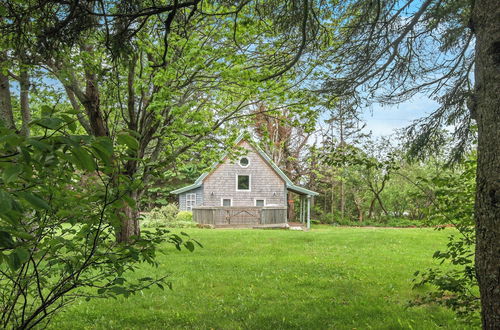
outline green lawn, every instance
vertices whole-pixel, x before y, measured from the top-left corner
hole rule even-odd
[[[407,308],[407,302],[416,294],[411,288],[412,273],[435,264],[431,257],[434,250],[445,247],[447,235],[454,229],[439,231],[428,229],[379,229],[318,227],[310,232],[274,230],[222,230],[190,229],[185,231],[205,245],[201,250],[178,252],[170,246],[164,246],[160,261],[161,265],[158,269],[146,267],[133,276],[141,277],[153,274],[169,274],[174,290],[150,289],[127,299],[82,301],[73,305],[51,323],[52,329],[168,329],[177,328],[200,329],[372,329],[462,329],[467,327],[455,319],[452,312],[433,306]]]

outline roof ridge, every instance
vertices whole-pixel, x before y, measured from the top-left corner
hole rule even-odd
[[[265,152],[253,139],[249,133],[245,131],[240,134],[237,138],[234,143],[235,146],[244,141],[248,142],[260,155],[271,167],[285,182],[287,187],[297,191],[302,192],[309,195],[314,195],[316,196],[320,194],[311,190],[295,185],[288,177],[275,163]],[[203,184],[203,180],[211,173],[215,170],[218,165],[225,159],[229,151],[227,151],[221,158],[220,160],[214,163],[211,167],[209,171],[205,172],[199,176],[196,180],[194,184],[181,188],[171,191],[172,194],[177,194],[191,190],[199,187]]]

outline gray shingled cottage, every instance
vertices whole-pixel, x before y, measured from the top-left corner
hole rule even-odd
[[[179,209],[193,211],[193,220],[201,224],[209,224],[220,227],[267,225],[278,225],[287,223],[287,200],[290,192],[300,195],[300,203],[298,212],[300,221],[307,223],[307,227],[310,228],[310,201],[312,197],[318,195],[318,193],[296,185],[282,172],[265,152],[253,141],[241,137],[236,141],[236,145],[246,150],[242,156],[235,160],[225,156],[221,161],[214,165],[210,171],[203,174],[191,185],[172,191],[172,193],[179,195]]]

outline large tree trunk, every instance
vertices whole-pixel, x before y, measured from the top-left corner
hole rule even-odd
[[[97,79],[96,74],[92,72],[86,71],[85,74],[86,86],[85,95],[86,97],[84,101],[82,102],[87,112],[89,119],[89,123],[94,136],[108,136],[109,134],[107,126],[100,107],[100,98]]]
[[[498,0],[476,0],[473,12],[473,24],[476,34],[476,60],[475,65],[476,103],[472,111],[476,119],[478,127],[478,146],[477,189],[475,209],[476,233],[476,270],[480,291],[482,310],[482,321],[483,329],[500,329],[500,323],[500,96],[500,8]]]
[[[121,223],[116,232],[116,241],[120,243],[131,243],[133,236],[139,237],[140,235],[139,212],[138,214],[137,208],[127,204],[120,209],[119,217]],[[136,202],[137,198],[137,194],[134,190],[129,197]]]

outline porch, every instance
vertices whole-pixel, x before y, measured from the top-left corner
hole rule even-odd
[[[311,201],[313,197],[318,195],[318,193],[307,189],[296,186],[287,186],[287,191],[298,195],[299,197],[298,214],[295,218],[302,224],[306,225],[306,229],[310,229]]]
[[[216,227],[253,227],[259,225],[287,224],[287,211],[286,207],[273,207],[269,206],[261,207],[252,206],[238,207],[224,207],[195,207],[192,209],[193,215],[193,219],[196,223],[212,225]]]

